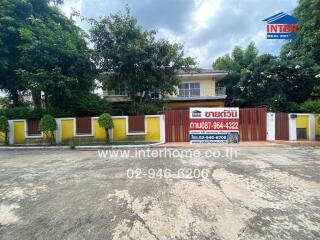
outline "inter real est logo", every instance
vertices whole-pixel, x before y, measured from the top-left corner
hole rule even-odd
[[[263,21],[267,23],[266,32],[267,30],[267,39],[295,39],[297,36],[297,24],[299,21],[298,19],[283,12],[274,15],[270,17],[263,20]]]

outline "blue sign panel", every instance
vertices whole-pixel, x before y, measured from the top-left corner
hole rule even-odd
[[[190,141],[192,141],[192,143],[233,143],[239,143],[239,133],[237,132],[226,132],[224,133],[209,133],[211,134],[205,133],[193,133],[189,135]]]

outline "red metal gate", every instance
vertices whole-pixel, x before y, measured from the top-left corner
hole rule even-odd
[[[289,140],[289,120],[288,113],[280,113],[280,112],[275,114],[275,139],[278,140]]]
[[[240,141],[266,141],[266,122],[267,108],[245,108],[240,110]],[[185,142],[189,141],[189,110],[166,110],[165,113],[166,139],[167,142]]]
[[[240,109],[240,141],[266,141],[266,123],[267,109],[265,108],[242,108],[244,109]]]
[[[189,141],[189,110],[166,110],[165,113],[165,121],[166,137],[166,141],[169,142],[185,142]]]

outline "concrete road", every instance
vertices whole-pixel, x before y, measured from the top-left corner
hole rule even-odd
[[[169,149],[171,156],[165,155],[141,156],[132,150],[118,157],[110,156],[110,152],[99,155],[97,151],[61,150],[9,150],[0,152],[0,239],[162,239],[320,239],[320,148],[271,146],[269,147],[238,147],[226,153],[224,147],[192,149],[200,153],[182,154],[185,149]],[[220,154],[211,155],[206,152],[221,150]],[[151,151],[161,151],[160,147]]]

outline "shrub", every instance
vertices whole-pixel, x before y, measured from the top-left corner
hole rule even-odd
[[[301,104],[300,105],[300,110],[301,112],[310,113],[320,113],[320,100],[316,100],[312,101],[313,100],[310,100],[306,101]]]
[[[55,142],[55,137],[54,132],[57,128],[55,118],[52,116],[48,114],[44,116],[43,116],[40,121],[39,126],[39,130],[43,132],[45,132],[44,133],[46,137],[49,141],[51,145]]]
[[[76,148],[76,144],[73,138],[71,142],[70,140],[69,147],[72,151],[73,150]]]
[[[94,94],[90,93],[81,93],[71,97],[71,98],[67,105],[55,106],[51,106],[45,109],[43,108],[34,108],[29,106],[15,107],[8,107],[0,108],[0,115],[6,116],[9,119],[41,119],[45,115],[49,114],[56,117],[73,117],[92,116],[96,116],[101,114],[105,112],[111,112],[111,107],[109,103],[105,100]]]
[[[138,105],[138,114],[149,115],[158,114],[160,110],[161,112],[163,109],[163,103],[160,101],[156,101],[158,102],[146,102]]]
[[[8,135],[9,131],[9,126],[8,119],[4,116],[0,116],[0,131],[3,135],[4,133],[4,142],[7,146],[9,143]]]
[[[99,116],[98,121],[100,127],[105,129],[106,137],[105,141],[107,145],[108,144],[110,143],[109,135],[109,131],[108,130],[113,128],[114,126],[113,122],[112,117],[111,115],[107,113],[103,113],[103,114]]]
[[[66,107],[66,111],[67,110],[70,112],[71,116],[81,117],[82,116],[96,116],[101,114],[105,112],[109,112],[111,111],[111,107],[109,103],[104,99],[103,99],[96,95],[91,93],[80,93],[73,96],[70,101]]]

